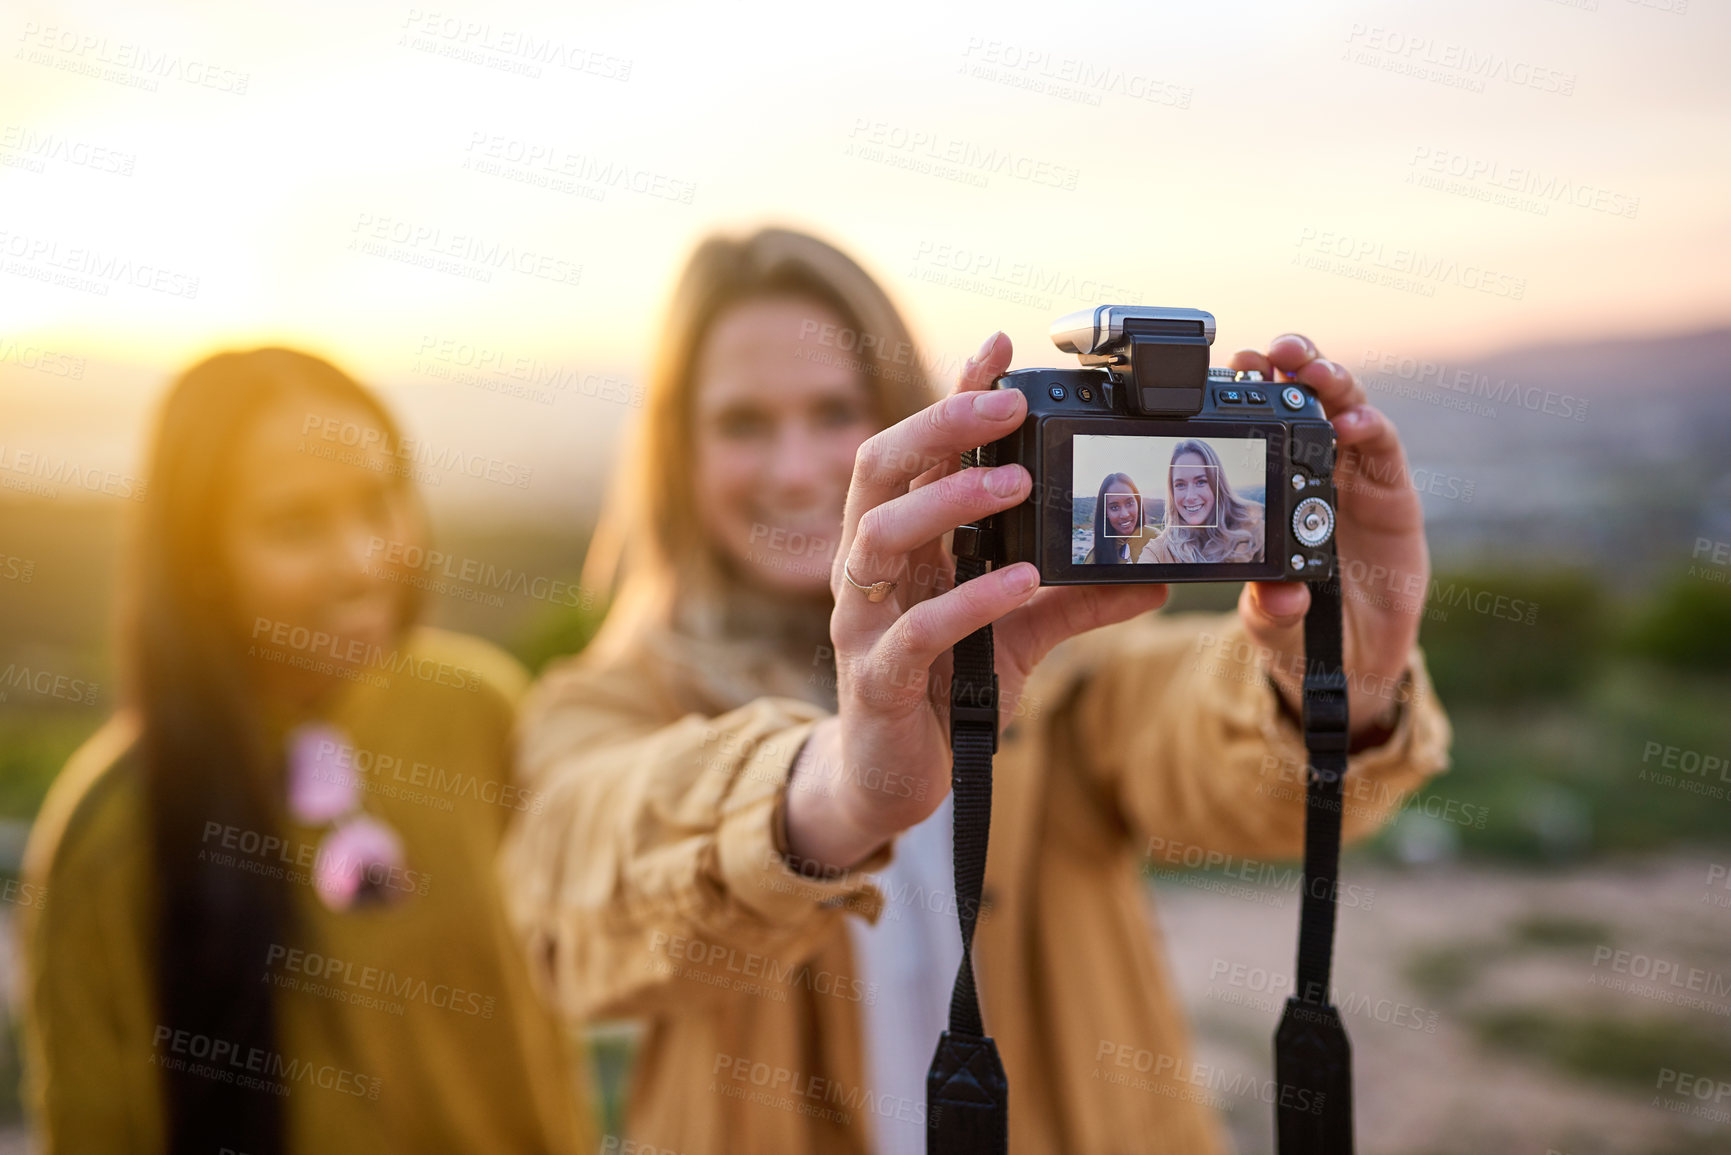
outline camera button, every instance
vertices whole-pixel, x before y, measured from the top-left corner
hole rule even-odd
[[[1217,397],[1220,402],[1226,404],[1237,404],[1243,402],[1243,392],[1237,389],[1222,389],[1217,391]]]
[[[1268,400],[1268,396],[1263,391],[1255,389],[1247,389],[1245,393],[1248,404],[1260,405],[1267,404]]]
[[[1050,398],[1055,401],[1064,401],[1066,394],[1064,387],[1060,385],[1051,385],[1048,391]]]
[[[1293,410],[1299,410],[1304,408],[1307,400],[1304,392],[1296,386],[1287,386],[1281,393],[1281,400],[1286,407]]]
[[[1094,392],[1090,387],[1084,386],[1079,386],[1076,391],[1076,395],[1079,400],[1085,403],[1091,403],[1094,399]]]

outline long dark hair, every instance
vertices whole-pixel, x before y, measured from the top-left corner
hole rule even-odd
[[[219,527],[234,473],[235,446],[262,412],[291,398],[350,404],[371,414],[391,444],[399,443],[398,429],[385,409],[355,381],[324,360],[284,348],[215,355],[183,373],[161,406],[150,446],[147,495],[137,524],[122,616],[126,696],[140,724],[137,752],[146,788],[154,894],[156,1027],[234,1046],[239,1056],[279,1054],[271,984],[262,981],[269,947],[292,933],[290,894],[284,882],[247,870],[215,867],[202,854],[210,824],[277,838],[284,826],[283,752],[266,748],[258,703],[250,691]],[[212,1152],[227,1147],[258,1155],[276,1155],[287,1148],[283,1100],[275,1094],[161,1068],[168,1152]]]
[[[1115,544],[1117,539],[1107,537],[1108,525],[1105,514],[1105,500],[1108,492],[1119,493],[1127,491],[1137,496],[1139,522],[1138,529],[1145,518],[1139,489],[1126,473],[1114,472],[1106,476],[1102,481],[1097,494],[1094,513],[1094,554],[1096,564],[1117,564],[1121,562]],[[1114,542],[1113,548],[1107,549],[1108,542]],[[1131,557],[1130,562],[1136,562],[1137,558]]]

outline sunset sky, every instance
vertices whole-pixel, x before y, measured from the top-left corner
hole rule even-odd
[[[1220,319],[1215,358],[1297,328],[1350,364],[1367,349],[1463,356],[1536,340],[1677,331],[1731,320],[1725,129],[1731,109],[1731,14],[1702,0],[1475,0],[1447,5],[1239,3],[1000,4],[968,16],[931,3],[828,7],[791,3],[746,20],[729,6],[301,3],[266,10],[214,5],[11,4],[0,27],[0,424],[56,446],[105,428],[90,454],[126,453],[144,407],[177,368],[218,347],[290,342],[326,354],[387,391],[416,420],[550,460],[618,428],[681,258],[707,230],[777,220],[818,230],[883,278],[940,366],[954,365],[997,327],[1016,340],[1018,366],[1063,363],[1045,333],[1055,315],[1098,302],[1205,307]],[[549,403],[434,381],[480,351],[586,384]]]

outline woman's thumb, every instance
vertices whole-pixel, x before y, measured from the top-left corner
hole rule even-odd
[[[1245,585],[1238,604],[1239,617],[1251,642],[1272,652],[1278,656],[1272,671],[1278,676],[1285,669],[1301,669],[1304,642],[1303,625],[1310,598],[1308,588],[1301,582],[1250,582]]]

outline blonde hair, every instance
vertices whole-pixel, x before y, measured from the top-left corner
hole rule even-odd
[[[1261,560],[1264,554],[1262,507],[1255,502],[1238,496],[1233,489],[1216,449],[1203,439],[1185,439],[1175,444],[1167,470],[1165,528],[1143,552],[1153,551],[1153,560],[1168,563],[1199,563]],[[1185,526],[1177,516],[1172,474],[1181,457],[1188,455],[1201,458],[1215,500],[1215,525],[1201,527]]]
[[[671,298],[647,386],[643,415],[617,468],[582,570],[582,586],[611,599],[605,622],[590,648],[602,660],[642,645],[646,634],[668,631],[689,640],[722,641],[738,633],[738,616],[728,611],[753,597],[727,570],[695,516],[694,490],[696,366],[705,339],[719,316],[741,303],[768,298],[805,299],[836,315],[842,328],[820,338],[837,363],[853,365],[870,396],[879,427],[889,426],[931,403],[934,393],[908,329],[890,297],[860,265],[830,244],[804,233],[771,226],[742,237],[711,235],[699,244],[686,263]]]

